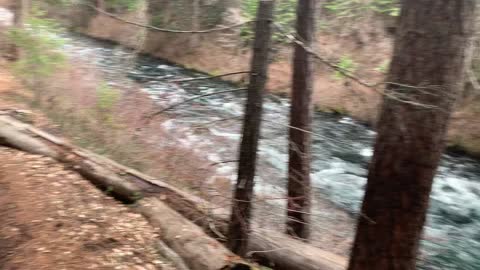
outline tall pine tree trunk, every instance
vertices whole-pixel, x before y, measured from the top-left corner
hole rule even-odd
[[[258,143],[260,134],[260,128],[262,113],[264,89],[267,79],[267,72],[272,31],[272,25],[274,4],[274,0],[261,0],[257,14],[257,19],[255,29],[255,33],[254,50],[251,65],[251,72],[243,129],[242,141],[240,147],[240,153],[237,182],[235,188],[228,234],[228,247],[235,253],[243,257],[247,251],[248,239],[250,228],[251,207],[253,196],[254,179],[255,175]]]
[[[290,117],[290,126],[295,128],[290,128],[289,133],[289,159],[288,184],[287,234],[304,239],[308,239],[309,234],[310,212],[310,174],[311,152],[311,134],[304,131],[311,131],[311,127],[313,108],[311,99],[313,88],[313,65],[311,55],[305,51],[303,47],[296,45],[294,54],[293,67],[292,99]],[[315,37],[315,14],[316,10],[315,5],[316,0],[299,0],[297,8],[297,21],[296,25],[297,37],[304,42],[305,46],[312,47]]]
[[[370,167],[365,195],[349,266],[348,270],[415,270],[417,252],[426,216],[433,179],[444,147],[444,138],[452,106],[462,87],[464,68],[465,52],[473,30],[475,0],[404,0],[399,22],[393,58],[388,78],[389,83],[386,91],[401,98],[423,104],[424,106],[408,104],[385,96],[378,126],[378,132],[373,159]]]

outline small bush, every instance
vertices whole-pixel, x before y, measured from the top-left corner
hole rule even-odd
[[[114,111],[119,102],[121,97],[119,92],[115,89],[111,88],[107,83],[101,83],[96,91],[96,103],[94,111],[95,114],[102,124],[113,126],[115,125],[114,116]]]
[[[19,48],[22,53],[21,57],[15,64],[14,68],[18,75],[27,82],[35,83],[39,79],[50,75],[64,63],[65,57],[61,50],[64,44],[64,40],[59,36],[64,30],[53,20],[44,18],[45,13],[41,10],[34,7],[31,14],[26,22],[26,26],[22,29],[15,28],[9,31],[8,36],[12,43]]]
[[[33,91],[34,95],[33,105],[39,105],[43,95],[42,86],[46,78],[50,77],[55,71],[63,66],[65,60],[65,56],[62,51],[64,41],[60,36],[63,30],[55,21],[44,17],[45,13],[34,5],[24,27],[20,29],[16,28],[9,31],[7,35],[10,41],[18,48],[19,54],[19,59],[13,64],[13,69],[17,76],[22,79],[26,86]]]
[[[352,19],[357,18],[363,16],[367,13],[372,11],[377,13],[395,17],[399,15],[400,9],[400,5],[398,0],[372,0],[368,1],[358,0],[331,0],[326,3],[324,7],[330,12],[340,19]]]
[[[379,72],[383,74],[386,74],[388,70],[390,65],[390,61],[388,60],[386,60],[380,64],[376,69],[375,67],[375,71]]]
[[[345,73],[349,74],[354,73],[357,67],[357,65],[352,58],[346,55],[345,55],[341,57],[337,64],[338,67]],[[343,73],[339,71],[336,71],[335,73],[335,77],[338,79],[344,79],[344,77],[345,77]]]
[[[137,10],[140,5],[140,0],[105,0],[105,2],[107,10],[112,11],[118,12],[133,11]]]

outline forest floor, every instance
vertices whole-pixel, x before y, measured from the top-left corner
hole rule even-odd
[[[158,252],[156,247],[159,240],[159,233],[139,214],[133,212],[128,207],[105,195],[82,177],[49,158],[24,153],[16,150],[0,147],[0,215],[2,219],[2,225],[0,229],[0,269],[10,270],[17,269],[27,270],[54,269],[175,269]],[[0,68],[0,110],[25,110],[26,105],[5,98],[7,89],[20,89],[11,75]],[[48,125],[45,117],[38,113],[33,113],[36,122],[42,126]]]
[[[2,226],[0,230],[0,269],[37,269],[134,269],[139,270],[172,269],[157,252],[156,243],[159,234],[141,215],[131,212],[128,207],[103,194],[86,180],[51,159],[6,148],[0,148],[0,215],[2,219]]]

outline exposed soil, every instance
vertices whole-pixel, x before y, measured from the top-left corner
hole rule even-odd
[[[159,239],[158,233],[141,215],[131,212],[129,207],[118,202],[102,193],[82,177],[49,158],[28,154],[8,148],[0,147],[0,215],[2,222],[0,229],[0,269],[10,270],[51,269],[176,269],[157,253],[156,244]],[[22,99],[30,99],[31,93],[23,88],[5,68],[0,67],[0,111],[17,111],[15,116],[50,131],[57,130],[43,114],[30,108]]]
[[[157,252],[156,245],[158,234],[141,215],[131,212],[128,207],[103,194],[82,177],[68,170],[51,159],[1,147],[0,152],[0,215],[2,219],[2,225],[0,229],[0,269],[19,269],[23,270],[34,269],[173,269]]]

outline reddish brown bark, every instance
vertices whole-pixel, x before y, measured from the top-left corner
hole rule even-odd
[[[248,236],[250,229],[251,203],[253,196],[254,179],[255,175],[258,143],[259,139],[263,102],[264,89],[267,78],[268,58],[272,33],[272,25],[274,0],[261,0],[257,15],[256,30],[254,46],[254,52],[251,65],[251,74],[244,120],[242,142],[241,141],[237,183],[235,188],[229,227],[227,246],[234,252],[243,257],[247,251],[248,240]]]
[[[287,229],[287,233],[293,236],[303,239],[308,239],[309,234],[310,192],[311,134],[305,131],[311,131],[311,127],[313,108],[311,97],[313,89],[313,68],[312,57],[302,46],[296,45],[295,50],[293,64],[293,73],[292,96],[290,118],[290,126],[296,128],[290,128],[289,133],[289,151],[288,192]],[[306,46],[310,47],[314,44],[315,24],[315,0],[298,0],[296,30],[299,39],[303,41]]]
[[[445,133],[453,103],[461,88],[466,48],[472,33],[475,4],[475,0],[405,0],[399,20],[393,59],[391,65],[388,81],[416,87],[401,86],[390,83],[387,88],[390,94],[435,108],[409,104],[388,97],[384,97],[384,103],[378,125],[378,135],[375,146],[375,151],[369,172],[367,187],[348,270],[414,270],[421,235],[425,220],[433,180],[444,146]]]

